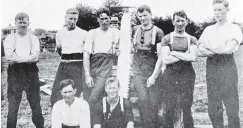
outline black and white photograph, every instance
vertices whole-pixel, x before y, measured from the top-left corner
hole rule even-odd
[[[1,16],[0,20],[1,26],[1,128],[7,128],[243,128],[243,4],[243,0],[1,0]]]

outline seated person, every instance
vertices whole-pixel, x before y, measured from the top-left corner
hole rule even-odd
[[[75,97],[76,89],[73,80],[69,79],[65,79],[60,82],[61,95],[63,96],[63,99],[56,102],[53,107],[52,112],[52,128],[90,128],[90,111],[88,103],[85,100]]]
[[[132,109],[130,104],[129,100],[126,99],[118,96],[118,94],[120,87],[119,81],[115,77],[111,77],[106,80],[105,90],[107,94],[107,97],[104,97],[103,100],[100,101],[96,103],[95,108],[94,127],[95,128],[134,128],[133,117]]]

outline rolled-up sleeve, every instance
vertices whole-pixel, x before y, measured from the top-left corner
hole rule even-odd
[[[32,39],[32,46],[31,53],[38,52],[40,52],[40,43],[39,39],[35,36],[33,36]]]
[[[93,37],[94,39],[94,34],[95,30],[90,30],[87,35],[85,41],[84,47],[84,51],[91,53],[92,53],[93,41],[94,41]]]
[[[14,47],[14,35],[10,35],[6,37],[3,43],[4,47],[4,51],[6,56],[11,55],[13,52],[15,48]]]

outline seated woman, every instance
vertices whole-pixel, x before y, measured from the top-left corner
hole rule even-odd
[[[126,99],[118,96],[118,94],[120,87],[119,81],[114,77],[111,77],[106,80],[105,90],[107,94],[107,97],[104,97],[103,100],[100,101],[96,103],[95,108],[94,127],[95,128],[134,128],[133,117],[132,109],[130,104],[129,100]]]

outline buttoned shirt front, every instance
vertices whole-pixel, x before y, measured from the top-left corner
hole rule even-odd
[[[52,111],[52,128],[61,128],[62,126],[62,124],[69,126],[80,126],[80,128],[90,128],[90,111],[88,103],[82,99],[75,97],[73,104],[69,105],[65,103],[64,99],[62,100],[60,100],[54,104]]]

